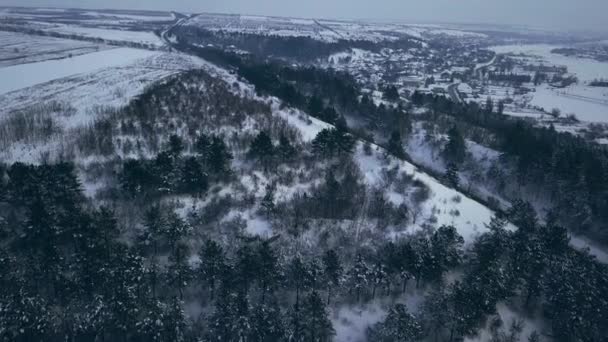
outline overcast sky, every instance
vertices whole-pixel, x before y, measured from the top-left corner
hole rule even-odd
[[[230,13],[325,18],[400,20],[414,22],[435,22],[511,24],[569,29],[591,29],[601,31],[608,31],[608,0],[0,0],[0,5],[17,6],[41,6],[56,7],[143,9]]]

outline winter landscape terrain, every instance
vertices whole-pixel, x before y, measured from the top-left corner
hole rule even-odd
[[[608,328],[608,35],[486,25],[422,24],[199,13],[0,7],[0,341],[529,341],[606,341]]]

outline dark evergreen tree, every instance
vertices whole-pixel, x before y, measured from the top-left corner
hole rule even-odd
[[[323,301],[316,291],[312,291],[307,298],[302,308],[302,313],[305,330],[305,341],[318,342],[324,342],[331,341],[332,336],[335,334],[331,321],[329,320],[327,311]]]
[[[361,293],[365,290],[370,281],[370,271],[369,267],[366,262],[363,258],[361,254],[358,254],[355,262],[353,266],[350,270],[348,274],[349,278],[349,293],[355,292],[355,297],[357,302],[359,302],[361,297]]]
[[[183,300],[184,290],[193,277],[192,269],[190,267],[188,263],[188,254],[189,250],[186,244],[182,243],[178,243],[173,249],[171,254],[169,257],[169,264],[167,270],[167,278],[168,288],[177,290],[180,300]]]
[[[169,138],[169,152],[174,158],[178,158],[180,156],[184,149],[184,144],[182,138],[177,135],[171,135]]]
[[[444,176],[446,183],[451,187],[457,189],[459,188],[460,181],[458,171],[459,173],[458,167],[455,163],[451,162],[452,163],[449,163]]]
[[[399,93],[396,87],[392,85],[391,85],[387,87],[386,88],[383,95],[383,96],[386,100],[396,102],[394,101],[398,101],[400,97]]]
[[[326,251],[323,257],[324,273],[325,278],[327,282],[327,304],[329,306],[332,294],[332,290],[339,287],[342,281],[343,272],[343,268],[339,256],[334,249]]]
[[[443,151],[444,158],[448,161],[457,164],[463,163],[466,153],[466,144],[464,139],[457,127],[454,126],[449,130],[448,135],[448,142],[445,147]]]
[[[297,155],[298,151],[284,134],[280,135],[279,145],[277,149],[277,152],[279,156],[284,162],[288,162],[293,160]]]
[[[204,192],[208,187],[208,181],[207,176],[204,172],[202,166],[195,157],[189,157],[184,161],[184,165],[182,171],[182,178],[181,182],[182,186],[182,191],[198,195]]]
[[[262,210],[267,218],[271,218],[276,210],[276,206],[274,196],[275,198],[276,184],[268,184],[266,187],[266,191],[264,196],[260,204]]]
[[[200,279],[208,285],[212,297],[214,299],[216,286],[219,282],[227,268],[224,252],[222,247],[216,242],[212,240],[207,240],[201,248],[199,255],[201,262],[199,266],[198,272]]]
[[[491,114],[493,112],[494,108],[494,104],[492,98],[488,96],[486,100],[485,108],[486,112]]]
[[[275,155],[275,148],[269,135],[265,132],[260,132],[255,138],[252,142],[248,153],[250,157],[259,160],[263,165],[266,170]]]
[[[400,159],[405,159],[406,155],[403,145],[401,135],[398,131],[393,131],[389,140],[387,149],[389,153]]]
[[[422,326],[413,315],[409,313],[406,306],[402,304],[395,304],[390,310],[385,320],[373,326],[368,332],[368,338],[370,342],[386,342],[401,341],[406,342],[419,340],[423,334]]]
[[[258,266],[257,275],[258,282],[262,295],[261,302],[265,304],[266,295],[273,292],[278,283],[280,273],[278,258],[269,241],[264,241],[259,245],[257,253]]]
[[[168,305],[167,312],[162,322],[163,325],[164,341],[168,341],[183,342],[187,340],[187,329],[188,325],[183,308],[183,302],[175,296]]]
[[[129,195],[134,196],[142,193],[150,186],[154,183],[154,177],[140,160],[129,160],[124,163],[122,171],[119,176],[119,180],[122,187]]]
[[[296,290],[296,301],[295,305],[297,309],[300,304],[300,295],[303,290],[307,276],[308,271],[305,265],[299,256],[294,257],[289,265],[287,272],[287,279],[291,287]]]
[[[272,300],[268,303],[259,305],[254,309],[251,320],[251,332],[249,337],[249,341],[256,342],[286,341],[286,335],[287,333],[282,311],[276,300]]]
[[[497,109],[497,114],[501,115],[505,113],[504,112],[505,104],[503,100],[502,100],[498,102]]]
[[[225,142],[219,137],[214,136],[210,145],[208,155],[206,159],[206,165],[209,167],[210,171],[217,175],[225,174],[230,171],[230,163],[233,158],[233,156]]]
[[[156,187],[155,190],[161,193],[170,193],[177,189],[176,185],[178,180],[178,172],[176,172],[176,160],[170,152],[165,151],[159,153],[154,160],[153,164],[153,168],[155,177],[155,183]]]
[[[195,143],[195,149],[198,154],[204,159],[202,160],[208,160],[209,158],[212,143],[212,139],[207,136],[208,135],[202,134],[197,138],[197,139]]]

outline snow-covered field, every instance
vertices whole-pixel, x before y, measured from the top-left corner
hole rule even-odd
[[[57,59],[86,54],[109,48],[106,46],[88,42],[30,35],[11,32],[4,32],[0,31],[0,68],[13,65],[43,61],[51,59]]]
[[[577,85],[562,89],[553,89],[545,85],[546,86],[537,87],[530,105],[541,107],[550,112],[554,108],[559,108],[563,115],[574,114],[580,120],[590,122],[597,122],[608,123],[608,88],[594,88]]]
[[[551,53],[553,49],[561,47],[556,45],[538,44],[536,45],[508,45],[490,47],[495,53],[533,56],[537,60],[532,64],[539,64],[561,66],[566,66],[569,73],[575,75],[580,83],[564,88],[553,88],[546,85],[536,87],[536,91],[533,95],[530,105],[543,108],[547,111],[557,108],[564,114],[574,114],[580,121],[608,123],[608,89],[587,86],[592,80],[608,78],[608,62],[600,62],[592,59],[567,56]]]
[[[307,37],[328,42],[334,42],[340,39],[364,40],[377,42],[402,38],[407,36],[419,39],[441,36],[464,38],[483,38],[488,37],[483,34],[456,29],[440,25],[414,25],[399,23],[379,23],[342,20],[321,20],[241,15],[223,15],[203,14],[189,20],[186,24],[204,27],[209,30],[218,31],[252,33],[266,35],[301,37]]]
[[[79,36],[89,38],[96,38],[108,41],[132,43],[144,44],[156,47],[160,47],[164,45],[161,39],[152,32],[111,29],[85,27],[73,25],[58,25],[56,26],[47,28],[46,31]]]
[[[151,51],[127,48],[118,48],[116,49],[106,50],[60,60],[51,60],[34,63],[10,66],[4,68],[0,68],[0,94],[5,94],[17,90],[77,74],[88,73],[95,70],[129,64],[134,61],[154,55],[158,53]]]

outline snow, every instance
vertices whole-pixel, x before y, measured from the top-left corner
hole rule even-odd
[[[151,54],[147,58],[125,61],[121,64],[88,72],[54,80],[46,83],[0,95],[0,118],[11,112],[23,109],[52,100],[74,108],[74,112],[67,115],[63,113],[55,116],[56,121],[67,132],[53,140],[36,144],[29,144],[15,143],[7,150],[0,151],[0,156],[5,162],[16,161],[38,163],[42,153],[48,152],[53,155],[61,151],[66,140],[70,137],[69,130],[84,126],[92,122],[98,117],[99,111],[124,106],[134,97],[142,93],[147,86],[166,77],[185,70],[200,68],[203,63],[197,58],[179,54],[142,51]]]
[[[127,19],[131,21],[170,21],[175,20],[173,16],[168,14],[161,16],[152,16],[127,14],[112,12],[108,12],[104,13],[104,12],[89,11],[82,14],[92,16],[104,18],[114,18]]]
[[[0,32],[0,68],[13,65],[36,62],[52,59],[57,59],[89,53],[109,48],[106,46],[89,42],[48,37],[29,35],[20,33],[8,32]]]
[[[472,243],[476,237],[488,229],[485,225],[489,223],[494,214],[490,209],[455,190],[445,186],[429,175],[419,170],[413,165],[405,161],[391,160],[388,166],[384,161],[384,150],[372,144],[376,152],[369,156],[364,152],[363,143],[358,143],[354,156],[367,183],[371,186],[380,184],[382,177],[381,172],[383,167],[389,167],[397,166],[400,171],[412,175],[430,188],[431,192],[430,198],[423,205],[423,217],[428,219],[433,216],[436,218],[436,225],[454,225],[458,230],[459,234],[463,236],[466,245]],[[296,116],[283,112],[278,113],[302,131],[306,141],[312,140],[316,134],[328,125],[320,120],[310,117],[310,126]],[[460,202],[452,201],[456,197],[461,197]],[[457,211],[460,215],[453,215]],[[509,229],[515,229],[511,225]]]
[[[17,90],[77,74],[91,72],[99,69],[118,66],[128,64],[136,60],[152,56],[159,53],[144,50],[140,50],[128,48],[119,48],[87,54],[66,59],[46,61],[0,68],[0,94],[5,94]]]
[[[488,36],[487,35],[479,33],[463,31],[459,30],[443,29],[434,29],[432,30],[428,30],[427,33],[431,35],[441,35],[460,38],[470,37],[481,38],[485,38]]]
[[[151,45],[159,47],[164,45],[163,41],[157,36],[151,32],[108,29],[84,27],[69,25],[62,25],[50,28],[47,30],[50,31],[65,34],[72,34],[84,37],[93,38],[97,38],[110,41],[116,41],[137,43]]]
[[[538,44],[526,44],[522,45],[516,45],[494,46],[489,49],[500,54],[521,54],[540,57],[547,64],[567,67],[569,72],[576,75],[581,82],[586,82],[602,78],[608,78],[608,63],[604,62],[600,62],[592,59],[574,57],[551,53],[551,50],[562,47],[558,45]]]
[[[386,317],[387,311],[379,305],[374,303],[361,307],[357,307],[341,306],[335,313],[332,318],[332,323],[336,332],[335,341],[338,342],[362,342],[366,341],[366,333],[368,328],[381,321]]]
[[[608,98],[601,99],[585,97],[579,94],[585,93],[585,89],[577,86],[566,89],[551,89],[548,85],[544,85],[537,88],[533,98],[530,104],[534,106],[542,107],[548,112],[555,108],[561,109],[562,115],[575,114],[578,119],[583,121],[608,123]]]
[[[582,58],[551,53],[551,50],[562,46],[543,44],[532,44],[528,45],[516,45],[494,46],[489,49],[499,54],[521,54],[537,58],[528,63],[561,66],[566,66],[569,73],[574,75],[579,79],[579,83],[562,89],[554,89],[547,85],[536,86],[536,92],[531,94],[532,98],[529,105],[541,107],[548,111],[558,107],[564,115],[574,113],[579,120],[591,122],[608,122],[608,90],[604,88],[596,88],[585,85],[596,79],[608,78],[608,63],[586,58]],[[528,113],[523,113],[519,116],[529,116]],[[509,110],[507,114],[514,114]]]
[[[596,257],[599,262],[606,264],[608,264],[608,253],[604,250],[606,249],[599,246],[594,242],[583,236],[573,235],[571,233],[570,240],[570,245],[577,249],[582,250],[588,250],[590,254]]]
[[[433,215],[436,220],[436,226],[448,225],[452,225],[457,228],[459,233],[464,239],[467,245],[473,242],[478,235],[487,231],[486,223],[487,225],[494,214],[492,211],[481,204],[467,197],[461,193],[445,186],[429,175],[419,170],[413,165],[407,162],[392,160],[388,167],[398,166],[399,170],[413,176],[428,186],[431,192],[430,198],[423,203],[423,217],[430,219]],[[361,146],[359,146],[355,155],[363,174],[369,184],[377,184],[381,181],[382,157],[382,152],[367,156],[363,151]],[[453,201],[455,197],[460,197],[460,201]],[[455,211],[460,214],[454,215]],[[510,229],[515,228],[511,226]]]

